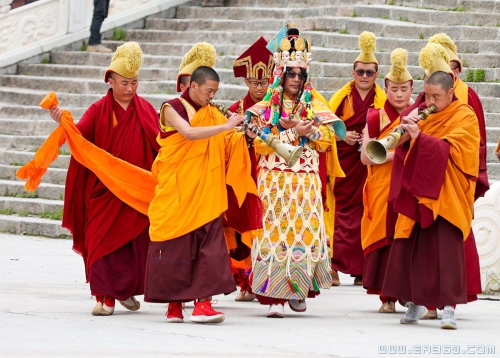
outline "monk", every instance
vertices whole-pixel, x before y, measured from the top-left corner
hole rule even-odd
[[[71,157],[66,183],[62,224],[73,233],[73,249],[83,256],[87,281],[90,283],[91,294],[95,296],[97,302],[91,314],[98,316],[107,316],[113,314],[116,299],[128,310],[136,311],[141,306],[134,296],[144,294],[144,273],[149,240],[149,220],[147,216],[126,204],[113,194],[94,173]],[[157,112],[151,104],[137,94],[138,76],[142,53],[137,43],[126,43],[118,48],[105,75],[104,81],[111,85],[105,97],[91,105],[77,124],[78,129],[83,137],[114,156],[138,167],[149,171],[159,148],[156,138],[159,131],[157,121]],[[59,107],[52,107],[51,116],[55,121],[60,122],[62,112]]]
[[[400,324],[415,324],[427,312],[426,305],[444,307],[440,328],[456,330],[455,305],[467,302],[464,249],[463,241],[469,236],[472,222],[474,195],[479,168],[479,127],[473,110],[454,96],[452,76],[447,72],[436,71],[424,81],[424,99],[427,107],[433,104],[437,106],[437,113],[431,115],[424,121],[417,122],[417,111],[413,111],[408,117],[403,118],[401,126],[407,131],[406,138],[412,138],[397,148],[393,161],[392,178],[389,199],[398,215],[382,290],[382,294],[408,301],[408,309],[404,317],[400,320]]]
[[[192,72],[190,86],[179,98],[166,102],[162,107],[160,117],[161,132],[158,139],[161,148],[152,168],[152,175],[158,179],[156,194],[151,203],[149,209],[151,243],[147,260],[145,294],[145,302],[168,302],[169,306],[166,315],[167,322],[183,323],[182,302],[195,301],[195,306],[189,321],[200,323],[219,323],[225,320],[224,314],[214,310],[211,304],[211,296],[235,291],[235,287],[223,232],[223,214],[228,208],[228,196],[225,184],[230,186],[241,207],[249,192],[258,200],[256,186],[250,174],[250,161],[245,133],[231,130],[245,118],[234,114],[228,120],[208,103],[216,94],[219,84],[219,77],[216,71],[207,66],[201,66]],[[262,213],[258,211],[254,217],[246,217],[242,225],[232,225],[241,232],[255,228],[252,223],[260,224]],[[254,134],[246,133],[250,138]]]
[[[366,179],[367,169],[360,159],[360,144],[362,140],[362,132],[366,124],[366,115],[369,108],[383,108],[386,98],[384,91],[375,82],[378,76],[378,63],[374,54],[376,39],[374,33],[364,32],[360,35],[359,42],[361,53],[353,64],[352,75],[354,79],[347,84],[333,95],[329,102],[330,108],[339,118],[343,120],[346,127],[346,135],[343,141],[337,138],[337,151],[340,164],[345,174],[345,178],[337,178],[327,185],[327,198],[326,227],[327,233],[335,225],[333,237],[333,251],[332,264],[333,286],[340,285],[337,270],[355,277],[354,285],[362,285],[362,280],[364,265],[364,256],[361,244],[361,219],[363,215],[363,187]]]
[[[384,162],[373,162],[367,154],[367,143],[372,140],[381,140],[391,134],[400,123],[400,113],[408,106],[413,90],[413,79],[406,67],[407,57],[407,51],[398,47],[391,54],[391,68],[384,80],[387,99],[382,109],[369,108],[367,116],[367,123],[363,131],[363,141],[361,155],[361,162],[367,166],[367,177],[363,192],[364,213],[361,223],[361,233],[362,245],[365,256],[363,280],[363,285],[367,290],[367,294],[378,294],[382,304],[379,310],[380,313],[396,313],[396,298],[382,295],[381,291],[390,250],[391,241],[386,232],[387,201],[389,193],[392,163],[394,153],[393,149],[388,152]]]

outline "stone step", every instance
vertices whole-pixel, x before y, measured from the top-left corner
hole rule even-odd
[[[500,127],[486,127],[487,141],[489,143],[498,143],[500,136]]]
[[[499,160],[496,155],[495,150],[497,146],[499,137],[497,139],[491,142],[487,143],[487,161],[488,165],[499,163]]]
[[[500,13],[500,3],[496,0],[442,0],[438,1],[432,0],[395,0],[396,5],[401,5],[405,7],[419,7],[427,9],[434,9],[446,11],[453,11],[453,13],[458,13],[462,11],[473,12]]]
[[[0,215],[0,232],[6,232],[14,234],[25,235],[42,236],[54,238],[70,238],[71,234],[69,231],[61,227],[62,222],[59,220],[54,220],[31,217],[21,217],[14,215]]]
[[[17,181],[7,180],[0,180],[0,196],[6,197],[29,198],[39,198],[51,200],[63,200],[65,187],[64,185],[46,183],[42,182],[34,192],[29,192],[24,189],[25,181],[15,180]]]
[[[33,136],[15,135],[11,135],[3,133],[0,133],[0,150],[7,149],[34,153],[44,143],[48,136],[49,135],[37,135]],[[66,144],[60,147],[59,154],[68,154],[69,150]],[[0,131],[3,132],[4,128],[1,128]]]
[[[105,72],[107,68],[104,63],[102,66],[75,66],[72,64],[20,64],[18,67],[18,73],[22,75],[35,76],[60,77],[73,78],[91,78],[98,79],[103,82]],[[161,80],[167,79],[167,69],[143,67],[140,72],[140,80]]]
[[[496,181],[500,180],[500,164],[497,159],[497,162],[495,163],[488,163],[487,170],[488,174],[488,178],[490,181]]]
[[[19,119],[39,119],[44,120],[49,118],[51,122],[49,111],[43,109],[39,106],[29,105],[25,105],[21,106],[10,103],[0,103],[0,118]],[[76,107],[64,107],[69,110],[70,110],[74,117],[75,118],[80,118],[87,109],[88,108]],[[43,95],[39,100],[43,99]],[[22,130],[21,128],[18,130]]]
[[[58,124],[51,119],[50,120],[28,119],[18,119],[0,118],[0,133],[2,136],[2,143],[0,147],[7,148],[18,148],[19,144],[11,141],[7,143],[8,147],[4,147],[4,135],[13,136],[33,136],[37,137],[39,136],[46,138],[55,128],[56,130]],[[34,146],[39,146],[42,144],[38,143]]]
[[[282,0],[278,2],[274,0],[255,0],[251,1],[245,0],[227,0],[226,5],[228,6],[249,7],[247,6],[256,7],[264,7],[262,8],[275,7],[289,8],[304,7],[328,6],[335,5],[345,5],[349,4],[352,5],[366,3],[366,0]],[[386,0],[370,0],[370,4],[384,4]]]
[[[4,149],[0,149],[0,163],[7,164],[14,166],[21,166],[27,163],[34,158],[34,151],[23,151]],[[70,155],[64,154],[65,155],[60,154],[54,162],[52,162],[50,166],[53,168],[65,168],[67,169],[69,165]]]
[[[6,212],[19,215],[20,216],[35,216],[56,219],[60,219],[63,207],[63,200],[51,200],[39,198],[28,198],[4,196],[5,197],[0,197],[0,212]]]
[[[44,175],[42,179],[43,182],[53,184],[65,185],[67,170],[59,168],[53,168],[49,167],[47,171]],[[16,172],[19,170],[20,166],[16,166],[8,165],[0,162],[0,179],[5,180],[9,180],[13,181],[17,180],[16,176]]]

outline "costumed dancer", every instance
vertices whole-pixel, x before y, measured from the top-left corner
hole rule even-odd
[[[252,289],[260,303],[269,306],[267,317],[284,318],[284,303],[288,302],[293,311],[302,312],[306,310],[306,298],[312,298],[319,294],[320,288],[329,288],[331,284],[329,257],[323,215],[322,184],[318,151],[330,149],[335,139],[335,133],[345,136],[345,125],[325,105],[312,96],[313,88],[308,79],[308,69],[312,59],[310,38],[304,39],[293,24],[285,26],[267,47],[273,49],[275,65],[269,88],[265,99],[247,110],[247,121],[250,117],[265,134],[275,136],[285,143],[304,147],[298,162],[290,168],[285,159],[280,156],[260,138],[255,141],[256,152],[260,155],[258,181],[259,193],[264,205],[263,227],[253,241],[252,252]],[[333,178],[344,174],[337,163],[328,174]]]

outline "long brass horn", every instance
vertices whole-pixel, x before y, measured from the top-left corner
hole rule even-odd
[[[242,129],[244,131],[249,129],[258,136],[281,157],[284,159],[288,167],[292,167],[296,164],[300,157],[303,151],[303,146],[294,146],[288,143],[284,143],[280,140],[274,136],[265,133],[261,130],[256,127],[249,127],[248,122],[245,122]],[[225,116],[229,116],[234,113],[232,113],[229,108],[221,104],[210,101],[208,103],[214,106],[219,112]]]
[[[386,137],[382,139],[378,140],[373,140],[367,143],[366,148],[366,154],[369,159],[373,162],[377,164],[381,164],[385,162],[389,151],[394,148],[398,145],[401,138],[407,131],[403,128],[397,128]],[[437,111],[437,106],[433,104],[427,108],[423,109],[418,115],[418,120],[425,120],[432,113]]]

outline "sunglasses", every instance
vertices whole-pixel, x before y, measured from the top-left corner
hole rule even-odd
[[[357,75],[361,77],[365,75],[365,73],[367,77],[371,77],[377,72],[370,70],[368,70],[359,69],[355,71]]]
[[[296,73],[292,71],[291,72],[287,72],[286,74],[289,79],[295,79],[295,77],[299,77],[297,78],[301,81],[305,79],[303,75],[300,73]]]

